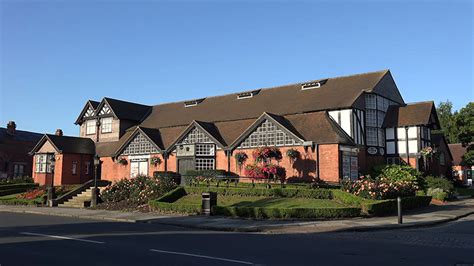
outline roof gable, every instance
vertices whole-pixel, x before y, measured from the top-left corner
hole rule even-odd
[[[86,118],[92,117],[95,115],[95,111],[99,104],[99,102],[88,100],[83,108],[81,112],[76,120],[75,124],[81,124],[85,119]]]
[[[30,153],[32,154],[38,152],[44,144],[44,143],[49,142],[54,148],[58,153],[64,153],[85,154],[95,154],[95,144],[91,139],[87,138],[76,137],[64,136],[59,136],[55,135],[45,134],[38,142]]]
[[[95,116],[102,116],[113,115],[115,118],[123,120],[129,120],[138,122],[142,121],[145,116],[151,111],[151,106],[148,106],[140,104],[118,100],[110,98],[104,97],[102,101],[96,109]],[[106,105],[108,108],[103,109]]]
[[[213,143],[217,145],[221,148],[223,148],[226,146],[221,137],[218,130],[212,123],[208,123],[200,121],[192,121],[190,125],[179,135],[167,149],[169,151],[173,150],[175,145],[179,143],[185,144],[204,143]]]
[[[277,136],[278,132],[282,132],[284,134],[284,138],[282,146],[288,143],[288,139],[292,139],[292,144],[297,143],[303,144],[304,140],[290,129],[286,127],[279,121],[283,121],[284,119],[273,114],[263,113],[260,117],[239,136],[229,147],[234,148],[240,145],[245,141],[250,138],[253,133],[258,134],[259,131],[263,131],[265,135],[270,129],[273,132],[270,134],[275,134],[275,136],[272,135],[272,139],[268,140],[268,143],[262,143],[258,145],[263,146],[269,145],[272,146],[277,145]]]
[[[116,156],[123,154],[128,155],[138,154],[161,153],[162,149],[159,144],[160,140],[159,134],[155,133],[153,129],[146,129],[139,127],[137,127],[131,132],[123,136],[122,140],[114,154]]]
[[[396,105],[389,106],[383,125],[384,128],[391,127],[414,126],[422,125],[429,126],[434,129],[439,129],[440,126],[435,107],[434,102],[430,101],[428,102],[424,102],[414,103],[408,104],[404,106],[394,106]]]
[[[388,69],[383,77],[377,84],[373,89],[372,92],[378,94],[396,102],[400,104],[405,104],[405,103],[396,84],[390,71]]]

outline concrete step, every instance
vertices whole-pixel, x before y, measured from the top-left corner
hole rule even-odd
[[[92,188],[89,188],[84,191],[66,201],[62,204],[59,204],[58,207],[78,208],[82,208],[89,207],[91,202],[92,194]],[[98,187],[99,191],[101,191],[105,189],[105,187]]]

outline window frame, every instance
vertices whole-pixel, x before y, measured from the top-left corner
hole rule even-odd
[[[77,161],[73,161],[71,167],[71,171],[72,175],[77,175],[77,169],[78,163]]]
[[[112,125],[113,127],[113,117],[106,117],[101,119],[101,133],[108,134],[113,132]],[[107,126],[105,129],[104,125],[108,125]],[[104,122],[107,121],[107,123]],[[111,122],[108,122],[109,121]],[[106,129],[108,130],[105,130]]]
[[[85,134],[88,135],[92,135],[96,134],[97,131],[96,126],[96,120],[94,119],[92,120],[86,120],[85,123],[86,123],[85,126]],[[89,129],[93,130],[93,132],[90,132]],[[91,125],[92,123],[92,127]]]

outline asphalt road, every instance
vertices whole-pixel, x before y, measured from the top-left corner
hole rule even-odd
[[[111,222],[85,220],[62,217],[0,212],[0,266],[19,265],[235,265],[455,265],[474,265],[474,215],[439,227],[389,231],[302,234],[271,235],[267,234],[220,232],[194,230],[160,225]]]

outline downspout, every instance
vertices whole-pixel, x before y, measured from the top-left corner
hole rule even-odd
[[[231,156],[231,150],[227,150],[226,152],[227,158],[227,170],[228,174],[230,172]]]
[[[319,158],[320,160],[319,155],[319,144],[315,144],[316,158],[316,169],[317,179],[320,180],[320,167],[319,167],[320,165]]]
[[[410,167],[410,163],[409,148],[408,133],[408,127],[405,127],[405,133],[406,149],[407,159],[407,163]]]
[[[164,160],[164,170],[166,173],[168,168],[167,161],[168,157],[166,152],[165,151],[162,155]]]
[[[99,142],[99,134],[100,126],[100,122],[99,118],[97,118],[96,123],[96,142]]]

